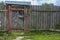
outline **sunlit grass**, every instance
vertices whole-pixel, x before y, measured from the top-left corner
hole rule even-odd
[[[60,34],[33,34],[35,35],[30,35],[30,38],[26,37],[21,40],[24,40],[30,39],[33,40],[60,40]]]
[[[0,33],[0,36],[3,37],[4,40],[12,40],[17,38],[15,37],[22,36],[24,35],[24,32],[13,32],[10,34],[4,33]]]
[[[26,36],[21,40],[28,40],[26,39],[37,40],[60,40],[60,34],[58,33],[54,33],[50,34],[49,32],[49,34],[45,33],[28,33],[28,36],[23,33],[25,32],[13,32],[10,34],[4,33],[0,33],[0,37],[1,35],[4,39],[5,40],[12,40],[17,38],[15,37],[22,36]]]

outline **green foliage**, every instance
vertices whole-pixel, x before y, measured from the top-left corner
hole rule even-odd
[[[60,29],[60,24],[56,24],[55,27],[55,29]]]
[[[4,5],[4,4],[3,0],[1,3],[0,1],[0,5]]]
[[[4,36],[4,33],[0,32],[0,36]]]
[[[5,9],[5,5],[3,1],[1,2],[0,3],[0,10],[4,10]]]
[[[40,30],[39,25],[34,25],[33,28],[34,30],[30,32],[35,32],[36,33],[40,32],[39,28]]]
[[[45,3],[41,5],[45,7],[51,6],[54,6],[54,4],[50,3],[51,4]]]

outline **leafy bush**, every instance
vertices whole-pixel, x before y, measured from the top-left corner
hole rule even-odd
[[[55,27],[55,29],[60,29],[60,24],[56,24]]]
[[[0,36],[4,36],[4,33],[0,32]]]

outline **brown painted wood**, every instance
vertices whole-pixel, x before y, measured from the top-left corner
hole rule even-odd
[[[10,11],[11,8],[9,4],[8,6],[8,33],[12,33],[11,32],[10,26],[11,27],[10,22],[11,20],[10,19],[10,15],[11,9]]]

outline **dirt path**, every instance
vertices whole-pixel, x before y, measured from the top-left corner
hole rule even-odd
[[[12,40],[21,40],[25,37],[24,36],[20,36],[15,39]],[[26,39],[29,40],[33,40],[31,39]]]
[[[22,36],[20,36],[15,39],[12,40],[21,40],[25,37]]]

